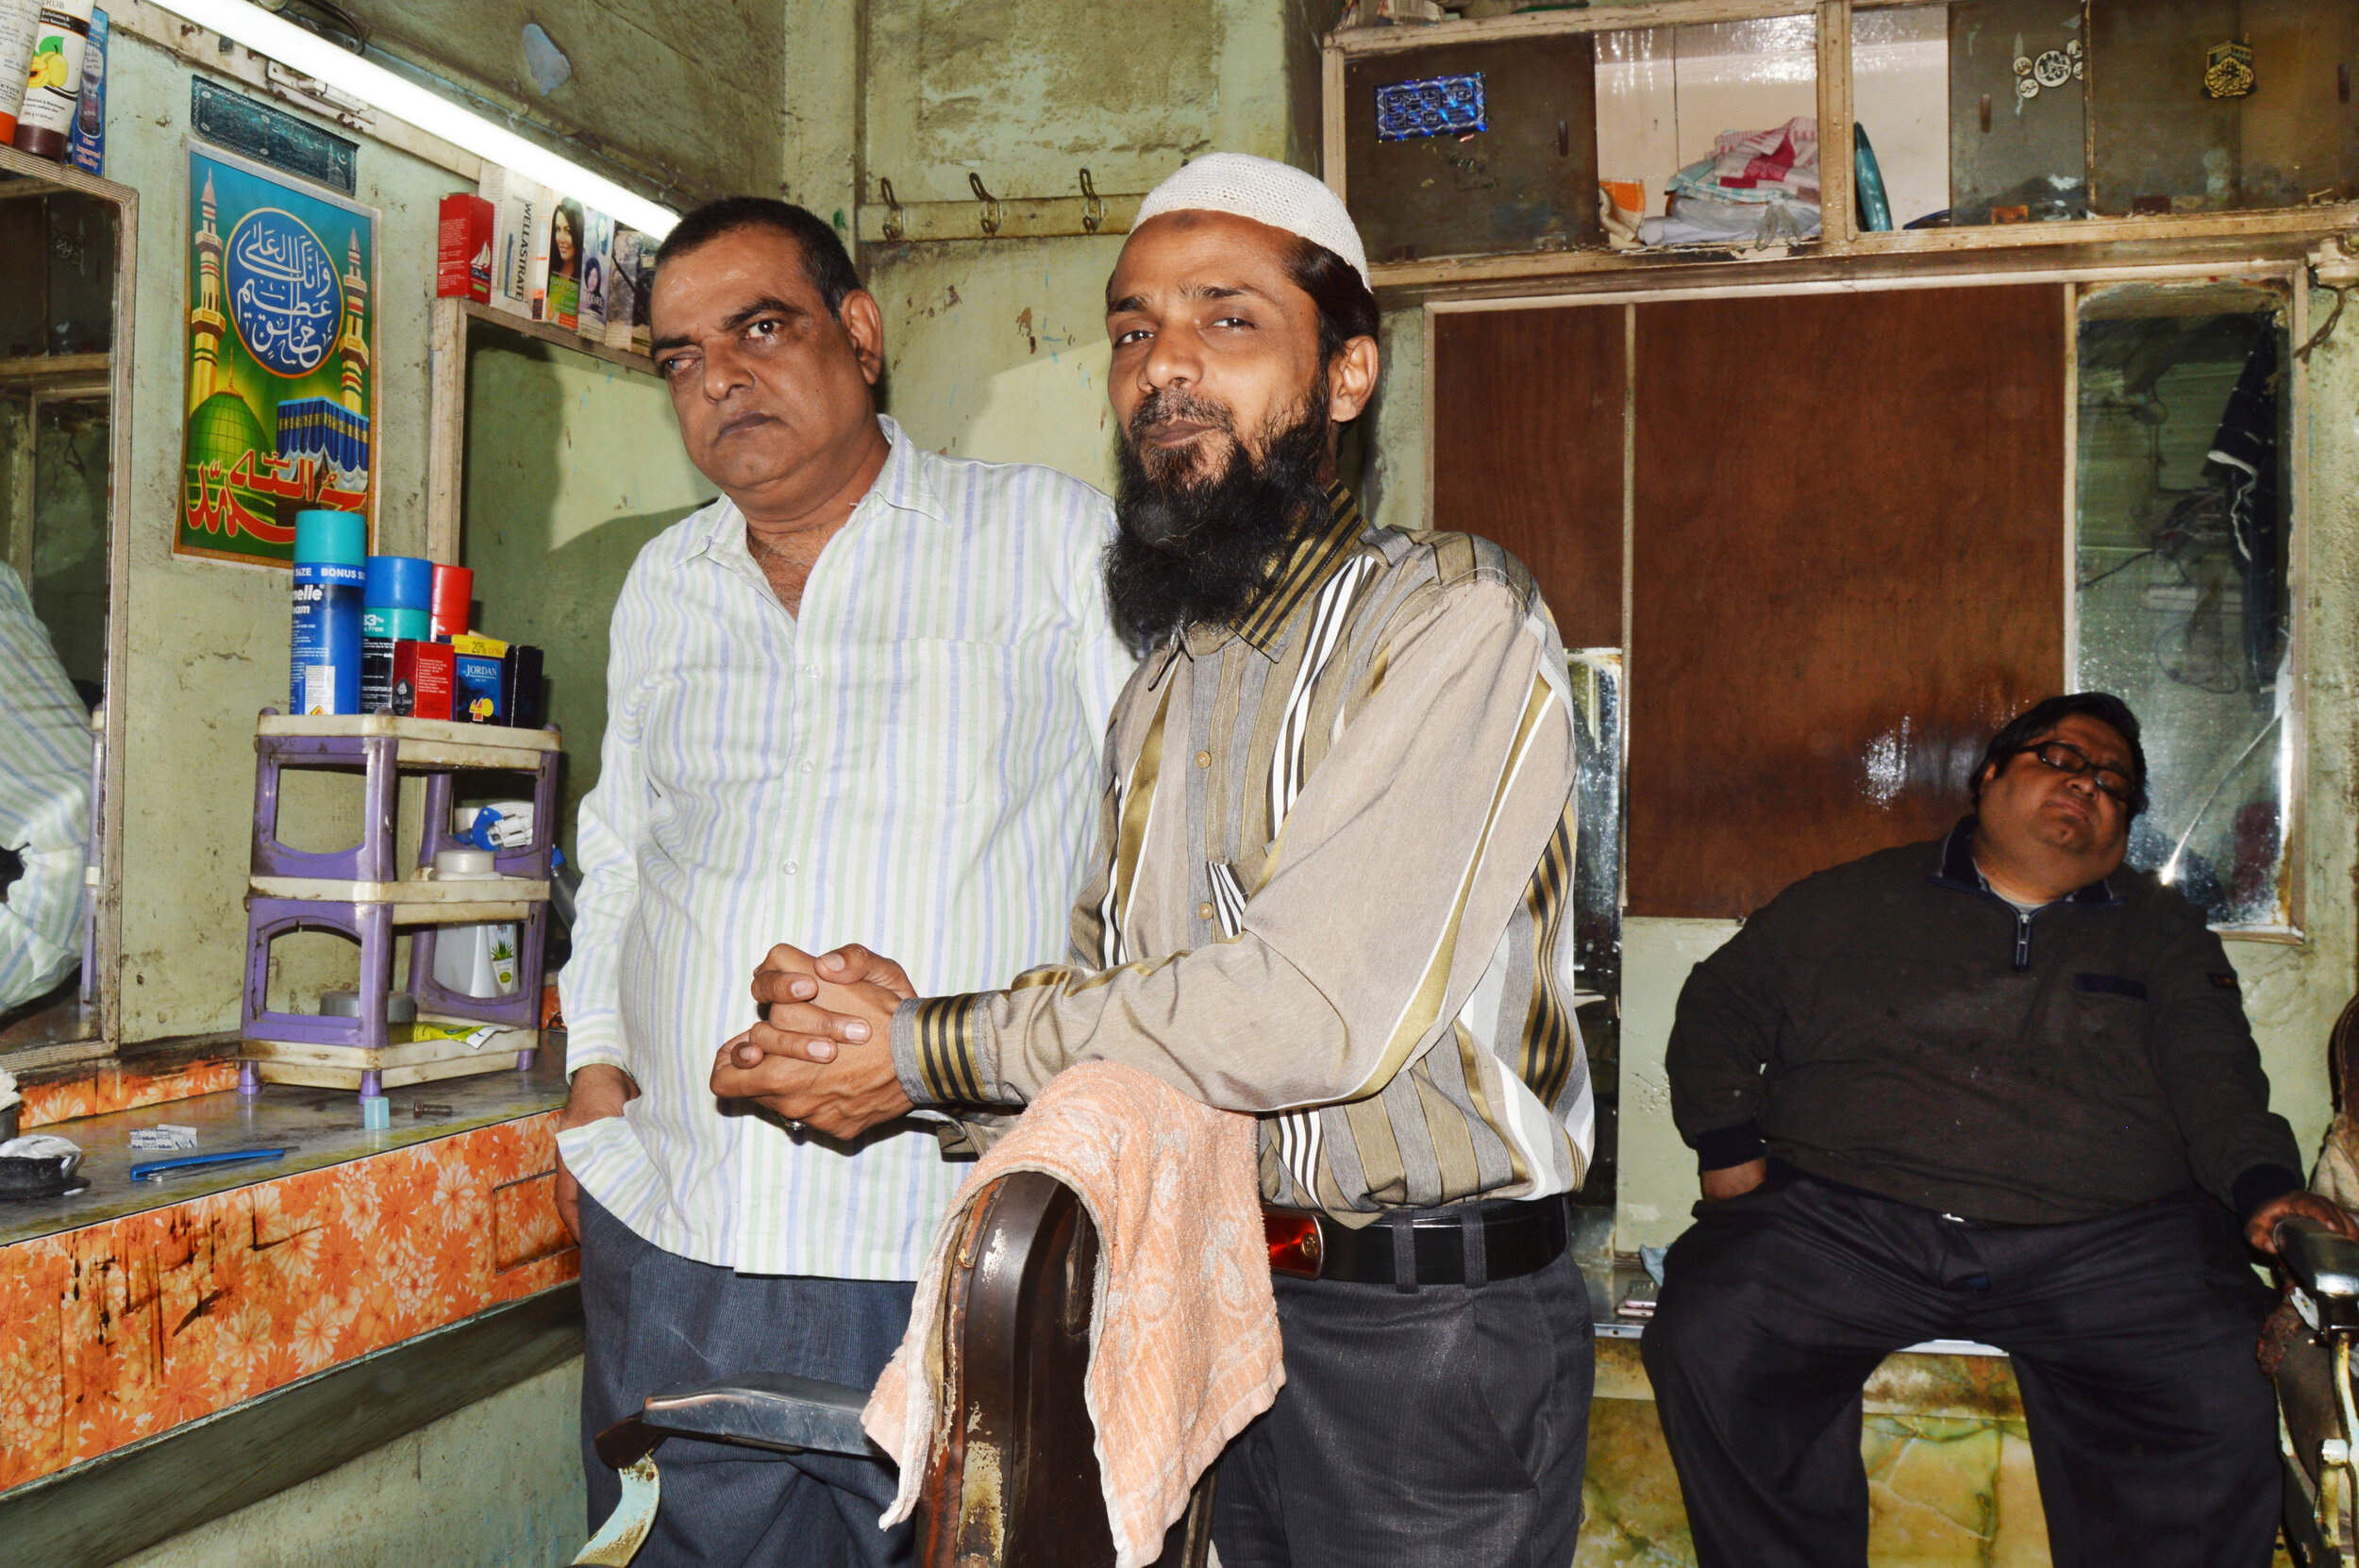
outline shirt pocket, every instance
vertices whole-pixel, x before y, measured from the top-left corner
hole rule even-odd
[[[878,671],[870,694],[877,717],[863,758],[876,786],[892,797],[940,806],[961,805],[999,794],[1002,771],[997,756],[1009,709],[1010,645],[946,639],[915,638],[897,641],[878,650]]]

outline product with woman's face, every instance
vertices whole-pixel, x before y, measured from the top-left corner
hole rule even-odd
[[[551,275],[571,277],[579,277],[578,208],[573,203],[561,203],[554,213],[551,252]]]

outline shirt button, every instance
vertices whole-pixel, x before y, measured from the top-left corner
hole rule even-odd
[[[800,764],[800,772],[806,775],[812,773],[815,768],[815,760],[806,758]]]
[[[804,666],[803,673],[807,677],[815,678],[819,676],[819,667],[814,663],[809,663]]]
[[[781,870],[786,876],[793,876],[797,875],[799,867],[797,860],[790,859],[783,863]]]
[[[1209,750],[1199,750],[1195,759],[1196,765],[1201,769],[1210,767],[1212,760],[1212,756]]]
[[[1213,905],[1208,901],[1199,905],[1197,914],[1199,919],[1208,922],[1213,919],[1215,912]]]

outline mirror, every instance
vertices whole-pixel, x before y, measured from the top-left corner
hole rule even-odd
[[[2284,932],[2297,924],[2291,884],[2297,677],[2293,666],[2294,488],[2289,437],[2296,364],[2289,351],[2290,294],[2281,281],[2113,285],[2083,289],[2078,303],[2076,687],[2117,692],[2140,718],[2150,779],[2150,809],[2133,826],[2129,861],[2178,887],[2220,928]]]
[[[0,1061],[22,1065],[102,1051],[114,1002],[106,958],[112,948],[104,802],[109,735],[108,690],[121,626],[118,574],[125,503],[112,481],[122,458],[115,411],[128,356],[117,324],[126,323],[134,201],[131,192],[18,153],[0,153]]]

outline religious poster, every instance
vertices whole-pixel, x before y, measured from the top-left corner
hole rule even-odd
[[[183,482],[174,546],[177,554],[291,568],[297,512],[314,508],[369,516],[375,538],[374,348],[376,317],[370,292],[377,273],[376,210],[193,140],[189,144],[187,392]]]

